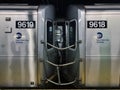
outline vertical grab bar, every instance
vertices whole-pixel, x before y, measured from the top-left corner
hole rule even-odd
[[[60,74],[59,67],[58,65],[57,67],[57,71],[58,79],[58,83],[61,84]]]

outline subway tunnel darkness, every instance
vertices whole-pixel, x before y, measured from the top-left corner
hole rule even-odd
[[[97,3],[110,3],[114,4],[112,3],[119,4],[120,2],[120,0],[0,0],[1,5],[3,3],[8,3],[12,4],[17,3],[25,4],[34,5],[49,5],[50,4],[54,6],[55,8],[56,18],[66,18],[66,14],[67,10],[66,12],[68,6],[71,5],[91,5]]]

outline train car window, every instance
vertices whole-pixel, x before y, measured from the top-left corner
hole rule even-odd
[[[71,45],[75,45],[75,44],[76,40],[76,20],[72,20],[71,22],[70,20],[69,27],[69,44],[71,47]],[[75,46],[71,48],[74,49],[75,49],[75,47]]]
[[[53,44],[53,25],[52,21],[47,21],[47,43],[54,45]],[[47,49],[53,48],[51,46],[47,45]]]

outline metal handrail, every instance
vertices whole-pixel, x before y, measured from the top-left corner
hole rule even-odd
[[[64,64],[58,64],[60,65],[56,64],[55,64],[47,60],[46,62],[56,67],[59,67],[71,65],[75,63],[77,62],[75,61]]]
[[[75,60],[71,62],[63,64],[56,64],[48,60],[45,60],[45,62],[56,67],[58,79],[58,83],[51,80],[52,79],[47,78],[47,82],[48,81],[56,85],[68,85],[76,82],[76,77],[73,81],[66,83],[62,83],[61,81],[59,67],[61,67],[68,66],[73,64],[77,62]],[[65,50],[75,46],[77,44],[69,46],[64,48],[60,48],[53,45],[47,42],[47,46],[48,45],[56,49],[61,50]]]
[[[48,45],[56,49],[60,50],[64,50],[74,47],[76,45],[72,45],[64,48],[60,48],[53,45],[47,42],[47,46]]]
[[[76,82],[76,77],[75,80],[72,81],[67,83],[57,83],[49,79],[46,80],[56,85],[68,85],[72,84]]]

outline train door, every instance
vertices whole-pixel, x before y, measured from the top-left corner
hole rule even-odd
[[[48,82],[52,82],[52,81],[55,77],[57,72],[56,71],[56,66],[55,68],[54,64],[57,63],[57,50],[54,48],[55,44],[55,34],[54,36],[55,31],[54,33],[53,21],[49,19],[47,19],[45,23],[46,28],[45,26],[46,29],[45,30],[46,35],[45,33],[45,46],[44,59],[45,57],[44,63],[45,77],[47,82],[50,81]]]
[[[67,78],[66,79],[72,82],[76,82],[77,79],[78,81],[79,66],[79,60],[78,56],[79,52],[78,51],[78,47],[79,43],[78,42],[77,43],[78,39],[77,35],[78,37],[77,33],[78,35],[77,31],[77,20],[75,19],[73,19],[69,21],[68,27],[66,35],[66,41],[67,39],[66,43],[66,47],[70,47],[66,49],[66,63],[69,63],[69,65],[65,67],[64,68],[64,74]]]
[[[54,45],[54,35],[53,37],[54,33],[53,28],[54,12],[54,7],[50,5],[41,5],[40,7],[39,5],[38,14],[38,61],[39,59],[38,66],[38,83],[42,86],[44,86],[47,82],[48,84],[48,80],[52,78],[53,78],[54,70],[55,70],[53,66],[50,66],[52,65],[48,63],[50,62],[54,62],[56,58],[55,55],[56,57],[55,49],[50,45]]]
[[[78,83],[75,85],[79,87],[80,86],[85,84],[85,35],[86,37],[85,32],[85,12],[84,7],[80,6],[76,6],[72,5],[68,7],[67,18],[70,20],[69,29],[70,27],[69,32],[69,38],[68,40],[70,41],[68,41],[70,45],[74,44],[76,45],[68,50],[67,51],[67,56],[68,60],[75,59],[73,60],[77,61],[76,65],[75,63],[73,68],[72,71],[77,78],[76,79]],[[76,72],[78,73],[75,73]]]

